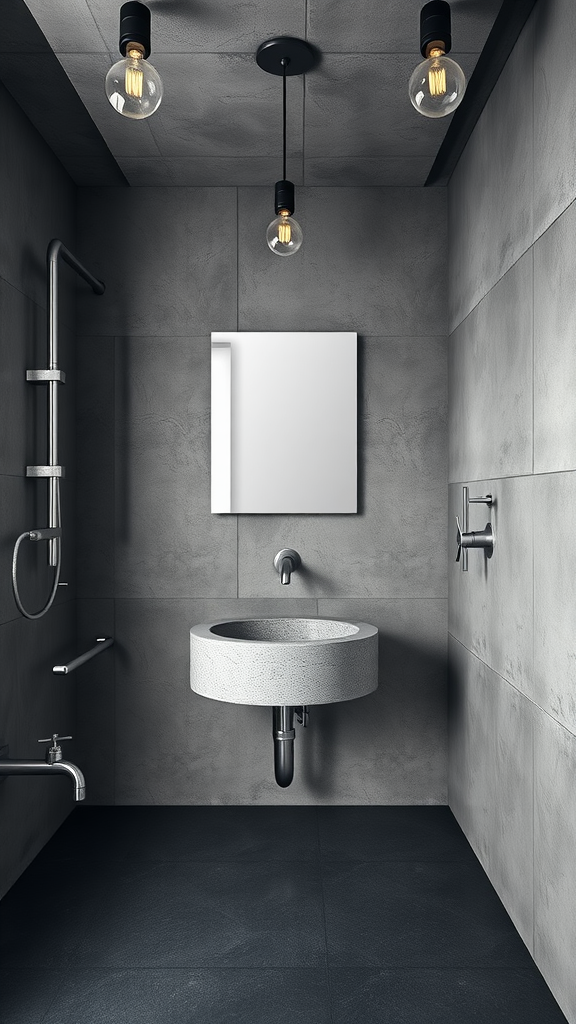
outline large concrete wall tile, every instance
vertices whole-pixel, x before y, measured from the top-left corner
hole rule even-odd
[[[534,710],[532,703],[454,639],[449,637],[449,804],[527,946],[532,951],[533,916],[532,893],[532,846],[533,824],[532,795],[532,737]]]
[[[446,626],[447,604],[445,600],[322,600],[318,602],[320,616],[372,623],[379,629],[379,689],[365,698],[321,709],[326,730],[324,760],[331,764],[326,778],[331,778],[331,789],[339,804],[357,803],[359,782],[363,802],[377,804],[442,804],[447,802],[446,761]],[[328,755],[330,741],[335,746],[332,758]]]
[[[295,216],[303,228],[304,242],[296,260],[278,259],[266,246],[265,231],[274,214],[272,185],[269,189],[239,189],[239,330],[352,330],[364,335],[409,336],[445,335],[446,329],[446,226],[444,189],[362,188],[297,189]]]
[[[483,529],[487,521],[491,521],[496,539],[492,558],[487,558],[482,550],[469,550],[468,572],[462,572],[461,563],[456,563],[456,514],[462,519],[462,485],[450,485],[448,524],[449,548],[449,631],[465,646],[530,698],[534,696],[532,631],[533,613],[532,577],[533,569],[532,534],[533,499],[533,480],[530,476],[499,480],[480,480],[470,484],[470,496],[476,496],[491,493],[495,502],[491,510],[485,505],[470,505],[470,527],[471,531]]]
[[[534,472],[541,473],[576,469],[576,359],[574,340],[576,317],[576,290],[574,286],[574,268],[576,253],[576,205],[572,205],[539,239],[534,247]]]
[[[449,189],[450,277],[450,324],[452,331],[488,291],[533,243],[533,137],[532,92],[533,18],[530,18],[512,52],[452,176]]]
[[[80,397],[77,407],[77,543],[78,550],[77,579],[78,596],[82,598],[112,598],[114,593],[114,492],[115,370],[114,339],[105,337],[82,337],[78,344],[78,390]]]
[[[574,871],[574,850],[576,842],[576,806],[574,798],[574,780],[576,776],[576,737],[542,712],[536,719],[534,742],[534,810],[535,822],[534,845],[534,958],[570,1023],[576,1019],[576,985],[574,979],[574,950],[576,946],[576,879]]]
[[[488,293],[451,335],[449,351],[449,441],[450,446],[449,479],[455,481],[485,477],[511,476],[530,473],[532,469],[532,295],[533,280],[532,251],[522,257]]]
[[[537,476],[534,481],[534,682],[535,700],[567,728],[576,734],[576,693],[574,685],[574,667],[576,659],[576,541],[572,527],[573,510],[576,502],[576,472]]]
[[[74,252],[74,185],[54,155],[1,83],[0,99],[3,141],[0,156],[0,221],[3,226],[0,242],[0,276],[40,306],[46,307],[46,249],[51,238],[58,237]],[[64,288],[61,298],[61,316],[65,322],[72,325],[74,317],[73,291]]]
[[[573,152],[573,97],[576,86],[576,71],[573,58],[573,40],[576,33],[576,9],[571,0],[542,0],[536,6],[533,17],[535,25],[534,40],[534,237],[538,237],[567,207],[576,198],[576,171]]]
[[[96,335],[142,335],[169,338],[205,334],[213,330],[236,330],[236,189],[215,189],[169,188],[115,188],[81,189],[79,201],[79,250],[89,269],[106,283],[106,293],[100,298],[87,291],[78,291],[79,312],[85,333]]]
[[[116,344],[116,528],[115,589],[117,597],[236,597],[237,591],[236,524],[235,516],[217,516],[210,513],[210,345],[207,337],[169,339],[147,338],[118,338]]]

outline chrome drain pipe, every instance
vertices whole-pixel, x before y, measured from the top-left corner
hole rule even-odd
[[[284,789],[292,783],[294,772],[294,740],[295,736],[294,721],[294,706],[275,706],[273,710],[274,765],[275,769],[275,778],[278,785]]]

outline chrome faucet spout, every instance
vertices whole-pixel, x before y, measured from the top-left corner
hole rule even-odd
[[[297,571],[301,564],[301,559],[299,553],[293,549],[281,549],[275,556],[273,561],[274,567],[280,576],[282,586],[290,584],[292,574]]]
[[[281,584],[286,585],[290,584],[291,578],[291,574],[293,570],[293,562],[291,558],[285,557],[282,561],[280,566]]]
[[[7,758],[0,758],[0,777],[12,775],[26,775],[65,774],[71,777],[74,783],[74,797],[77,802],[85,800],[85,780],[82,772],[76,765],[63,760],[52,763],[38,760],[15,760]]]

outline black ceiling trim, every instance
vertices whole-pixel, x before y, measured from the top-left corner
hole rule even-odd
[[[517,40],[537,0],[504,0],[471,77],[462,103],[454,113],[451,122],[426,181],[425,186],[447,185],[470,136]]]
[[[79,185],[129,185],[125,177],[37,23],[23,0],[2,0],[2,33],[0,39],[0,79],[75,182]]]

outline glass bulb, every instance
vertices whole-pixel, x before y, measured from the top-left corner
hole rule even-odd
[[[432,51],[431,56],[416,67],[409,81],[409,97],[416,110],[425,116],[434,118],[446,116],[460,104],[466,88],[466,77],[459,65],[440,51]]]
[[[116,111],[124,116],[134,119],[146,118],[156,111],[162,99],[163,93],[162,81],[156,69],[136,50],[129,50],[126,58],[116,63],[109,71],[106,77],[105,88],[109,101]]]
[[[267,229],[266,236],[267,243],[271,251],[279,255],[290,255],[296,253],[299,249],[303,240],[303,235],[301,227],[293,217],[281,214],[274,219],[269,225]]]

